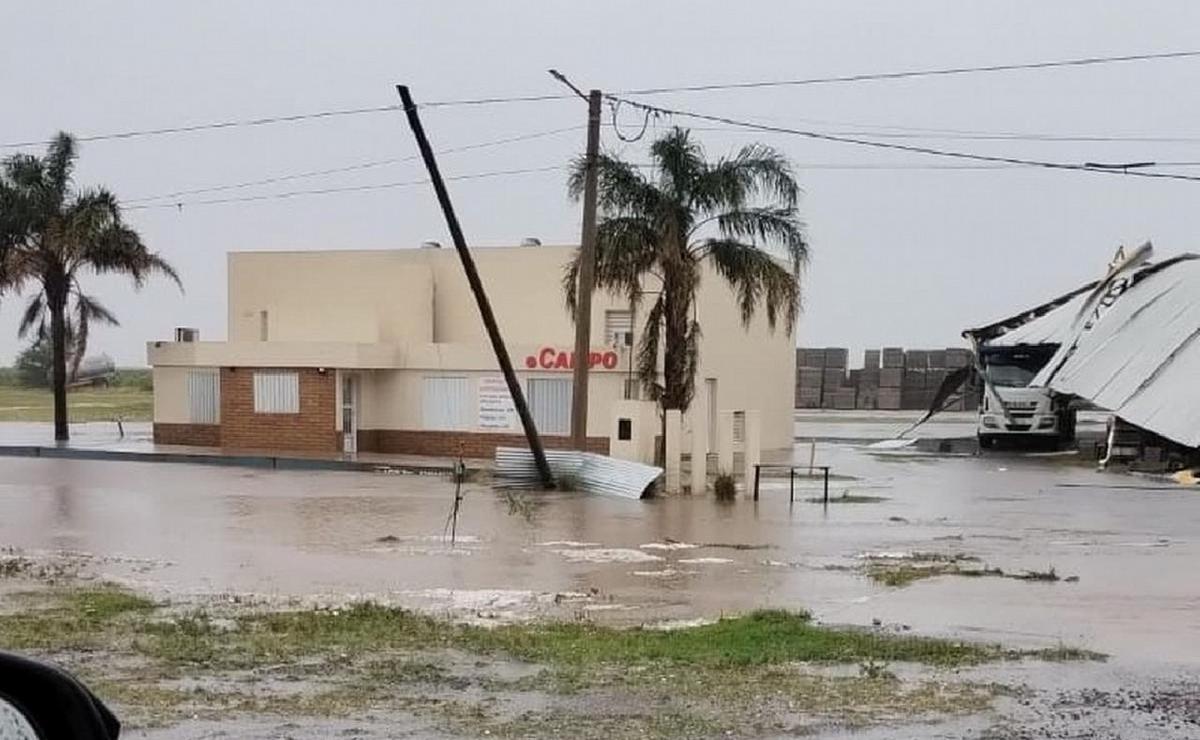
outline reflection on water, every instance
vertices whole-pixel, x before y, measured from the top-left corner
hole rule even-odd
[[[867,623],[876,618],[927,632],[988,635],[1013,643],[1051,644],[1062,641],[1108,651],[1171,660],[1200,659],[1200,600],[1193,577],[1200,523],[1200,497],[1192,492],[1111,490],[1115,478],[1057,461],[1010,458],[875,458],[847,445],[818,448],[821,462],[852,478],[837,483],[836,490],[882,497],[877,503],[819,505],[803,501],[819,494],[820,481],[798,481],[796,503],[789,506],[787,479],[764,481],[761,501],[719,505],[707,497],[631,501],[565,493],[526,492],[527,508],[515,513],[508,497],[481,485],[467,486],[454,548],[443,539],[454,487],[438,478],[339,473],[247,471],[214,467],[25,459],[7,460],[0,490],[0,545],[32,549],[67,549],[131,559],[98,561],[98,572],[171,594],[230,592],[335,598],[367,594],[417,606],[507,614],[537,613],[580,614],[621,622],[685,619],[762,607],[809,608],[820,620]],[[1058,574],[1080,576],[1077,583],[1038,584],[1001,579],[938,578],[891,590],[871,582],[854,569],[862,552],[952,551],[1008,571],[1055,569]],[[163,564],[148,571],[146,559]],[[807,462],[807,445],[796,454]]]

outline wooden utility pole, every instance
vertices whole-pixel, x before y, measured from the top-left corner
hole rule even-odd
[[[554,482],[544,449],[515,372],[478,272],[467,245],[430,145],[424,132],[417,110],[407,86],[398,85],[397,89],[409,123],[428,171],[462,265],[514,405],[521,421],[543,485],[549,488],[554,487]]]
[[[579,450],[587,450],[588,387],[590,363],[590,340],[592,296],[594,286],[598,163],[602,91],[592,89],[588,96],[588,124],[583,201],[582,228],[575,319],[575,338],[571,427],[572,446]]]

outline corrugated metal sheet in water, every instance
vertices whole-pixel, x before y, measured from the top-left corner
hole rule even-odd
[[[582,491],[635,499],[640,499],[663,472],[661,468],[596,454],[571,451],[548,450],[545,455],[555,477],[567,475],[574,477]],[[539,480],[532,453],[526,448],[497,447],[495,462],[495,476],[503,482],[520,485],[536,485]]]
[[[1083,397],[1131,423],[1188,446],[1200,446],[1200,260],[1194,259],[1176,263],[1142,278],[1115,300],[1090,329],[1083,331],[1069,356],[1067,343],[1031,384],[1048,386],[1056,391]]]

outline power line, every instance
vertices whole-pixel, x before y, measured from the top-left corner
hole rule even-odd
[[[235,128],[264,126],[268,125],[402,111],[401,105],[393,105],[325,110],[305,113],[236,120],[230,120],[166,127],[77,136],[76,140],[80,142],[107,141]],[[545,101],[565,99],[570,96],[558,95],[532,95],[528,96],[500,97],[423,102],[420,107],[431,108]],[[24,148],[49,144],[51,140],[32,140],[0,144],[0,148]]]
[[[241,189],[301,179],[358,171],[407,162],[420,159],[419,154],[404,157],[381,159],[340,167],[318,170],[313,170],[230,184],[180,190],[155,196],[147,196],[126,200],[125,204],[137,204],[184,196]],[[536,139],[581,129],[582,125],[561,128],[470,144],[440,150],[437,154],[450,154]]]
[[[123,210],[139,210],[173,208],[181,210],[186,206],[209,205],[287,199],[297,197],[389,189],[429,184],[430,179],[422,179],[375,184],[292,191],[270,194],[185,201],[170,203],[148,204],[129,206]],[[449,181],[463,181],[515,175],[521,175],[567,169],[563,164],[542,167],[501,170],[443,178]]]
[[[913,129],[908,131],[870,130],[829,131],[830,135],[849,136],[867,136],[892,139],[929,139],[995,141],[1020,141],[1068,143],[1200,143],[1200,137],[1177,136],[1098,135],[1007,132],[980,132],[928,129]],[[745,128],[727,127],[692,127],[692,130],[719,132],[746,132]],[[880,126],[880,129],[892,128]]]
[[[754,130],[795,135],[815,140],[949,158],[1073,171],[1082,171],[1124,176],[1191,181],[1200,181],[1200,176],[1161,172],[1149,172],[1140,170],[1115,168],[1103,165],[1043,161],[1016,157],[989,155],[880,141],[828,134],[800,129],[743,121],[727,117],[650,105],[609,95],[610,99],[619,100],[640,109],[648,109],[664,114],[714,122]]]
[[[1200,50],[1181,51],[1023,63],[875,73],[800,79],[690,85],[671,87],[647,88],[619,91],[615,95],[644,95],[778,87],[853,82],[876,81],[910,78],[1070,67],[1129,62],[1176,59],[1200,56]],[[77,136],[79,142],[108,141],[244,127],[254,127],[278,124],[394,112],[402,110],[400,105],[391,105],[325,110],[304,113],[212,122]],[[511,96],[500,96],[432,101],[419,104],[421,108],[476,107],[491,105],[558,101],[572,99],[572,94],[530,94]],[[19,142],[0,143],[0,149],[23,148],[47,145],[49,140],[30,140]]]
[[[1181,51],[1098,57],[1089,57],[1063,60],[934,69],[915,70],[784,80],[688,85],[669,87],[645,88],[618,92],[617,95],[651,95],[671,93],[684,93],[810,85],[849,82],[878,81],[911,78],[1056,68],[1145,61],[1188,58],[1200,56],[1200,50]]]

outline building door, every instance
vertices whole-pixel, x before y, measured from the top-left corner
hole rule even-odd
[[[357,434],[359,425],[358,410],[359,380],[356,375],[349,373],[342,373],[341,413],[343,437],[343,452],[352,455],[357,453]]]

